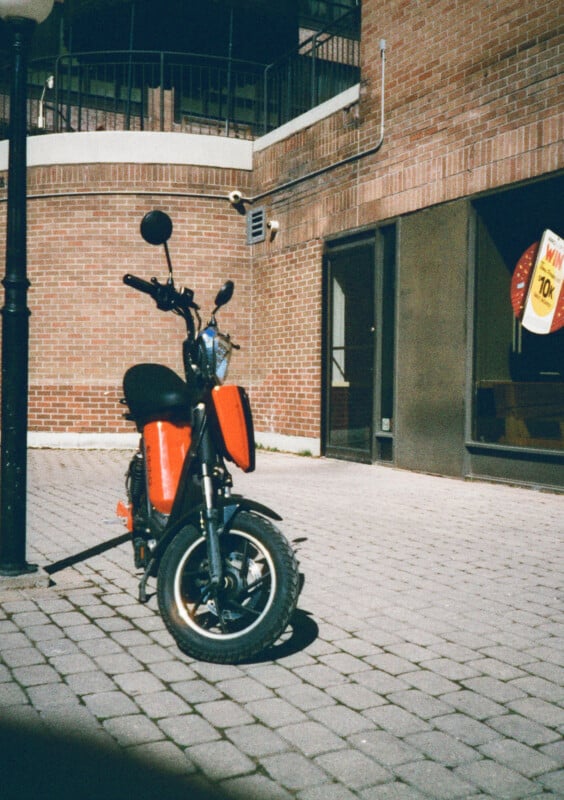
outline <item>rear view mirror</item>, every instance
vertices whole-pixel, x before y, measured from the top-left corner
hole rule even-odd
[[[222,306],[229,302],[231,300],[234,290],[234,282],[228,279],[220,289],[217,294],[215,300],[215,305],[216,307],[214,313]]]
[[[158,245],[165,244],[171,236],[173,228],[172,221],[168,214],[159,210],[152,210],[144,216],[140,226],[141,235],[145,241],[153,245]]]

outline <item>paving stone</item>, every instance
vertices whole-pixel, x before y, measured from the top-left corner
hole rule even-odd
[[[252,715],[270,727],[275,729],[284,725],[307,720],[306,715],[291,704],[280,698],[267,698],[267,699],[250,702],[245,705],[246,710]]]
[[[11,683],[2,683],[0,686],[0,706],[2,709],[2,714],[4,717],[4,707],[16,704],[25,704],[29,702],[27,695],[24,692],[17,684]]]
[[[443,715],[451,710],[448,704],[424,692],[415,689],[412,689],[401,692],[394,693],[388,696],[388,701],[394,704],[397,704],[417,716],[427,720],[437,716]]]
[[[400,707],[390,704],[366,710],[363,714],[384,730],[401,737],[409,734],[431,729],[430,725],[424,720]]]
[[[457,767],[455,772],[458,777],[473,784],[490,795],[501,800],[515,800],[536,792],[537,788],[531,781],[514,771],[494,761],[482,760]]]
[[[455,798],[468,798],[473,788],[472,783],[456,775],[447,768],[429,761],[419,761],[413,763],[396,766],[395,771],[400,778],[425,794],[429,795],[436,800],[455,800]]]
[[[340,736],[348,736],[360,731],[369,729],[374,726],[367,717],[355,711],[344,706],[331,706],[312,709],[308,712],[310,716]]]
[[[509,683],[490,677],[479,677],[463,681],[463,685],[471,691],[489,698],[499,703],[504,704],[510,701],[526,697],[525,692],[516,687],[514,683]]]
[[[555,731],[528,718],[515,713],[493,718],[488,720],[488,725],[499,733],[531,746],[536,746],[549,743],[559,739],[560,735]]]
[[[213,781],[217,781],[255,771],[255,765],[253,761],[240,751],[230,742],[222,740],[189,747],[186,752],[188,757]]]
[[[357,795],[363,800],[424,800],[430,795],[423,795],[415,788],[399,781],[392,781],[394,782],[363,790]]]
[[[249,756],[256,757],[271,755],[287,751],[290,749],[288,742],[279,735],[263,725],[256,723],[255,724],[245,725],[225,730],[225,733],[233,743],[237,747]]]
[[[413,671],[413,663],[409,660],[390,653],[382,653],[367,658],[366,662],[370,664],[376,669],[395,676]],[[418,652],[424,648],[417,648]],[[413,644],[409,647],[416,647]]]
[[[540,677],[533,676],[523,677],[510,682],[510,685],[520,690],[529,695],[537,697],[552,703],[562,702],[564,699],[564,684],[558,684]]]
[[[164,733],[180,746],[188,746],[205,742],[210,742],[220,738],[220,733],[211,725],[196,714],[189,714],[160,719],[158,725]]]
[[[463,714],[455,713],[433,719],[433,725],[468,745],[474,747],[492,740],[500,738],[500,733],[487,725]]]
[[[275,689],[300,682],[300,679],[290,670],[276,664],[250,668],[249,671],[249,678],[261,683],[265,688]]]
[[[427,695],[436,696],[444,694],[449,692],[456,691],[460,688],[456,683],[427,669],[420,669],[416,671],[402,674],[402,680]]]
[[[44,685],[29,687],[27,691],[30,701],[37,709],[41,710],[55,705],[74,706],[78,704],[78,699],[70,687],[62,683],[53,683]]]
[[[350,675],[372,669],[370,664],[363,660],[355,657],[347,653],[334,653],[318,657],[320,662],[330,668],[337,671],[342,675]]]
[[[225,789],[229,796],[230,800],[252,800],[262,798],[270,800],[291,800],[292,795],[282,787],[263,775],[254,774],[226,780],[221,784]],[[342,800],[348,800],[344,796]]]
[[[117,687],[111,679],[103,673],[99,671],[82,672],[71,674],[66,677],[66,681],[71,690],[77,695],[94,694],[109,692],[115,691]]]
[[[116,683],[124,692],[133,697],[140,695],[147,695],[154,692],[161,693],[165,691],[165,684],[151,673],[144,671],[138,671],[130,673],[115,674],[114,679]]]
[[[452,681],[459,681],[478,676],[480,673],[475,669],[463,663],[447,658],[440,658],[426,660],[424,664],[426,669],[433,671],[446,678]]]
[[[295,673],[300,679],[313,685],[319,688],[325,688],[332,685],[338,684],[343,682],[343,674],[322,664],[314,664],[316,665],[307,666],[296,669]]]
[[[300,683],[278,689],[277,693],[284,699],[288,701],[297,708],[303,711],[307,711],[316,708],[335,705],[334,699],[325,691],[306,683]]]
[[[559,765],[556,761],[532,748],[515,741],[504,739],[491,742],[480,747],[480,751],[485,756],[510,768],[527,777],[533,777],[557,769]]]
[[[10,667],[13,668],[37,664],[45,663],[45,659],[42,653],[34,647],[22,647],[19,648],[2,651],[1,656],[5,664]]]
[[[360,789],[377,784],[385,783],[390,780],[392,776],[388,770],[378,764],[361,752],[348,750],[341,750],[321,755],[314,759],[315,763],[326,771],[342,784],[352,789]]]
[[[442,696],[443,701],[454,708],[479,720],[483,720],[498,715],[502,714],[505,710],[503,706],[470,690],[463,690],[456,692],[448,693]]]
[[[121,744],[127,746],[156,741],[164,738],[163,733],[152,721],[140,714],[134,715],[120,716],[104,720],[104,728]]]
[[[346,747],[346,741],[319,723],[311,721],[282,727],[278,729],[279,735],[295,746],[299,750],[308,757],[312,757],[333,750],[341,749]]]
[[[564,797],[564,770],[559,770],[554,772],[543,775],[539,777],[540,782],[549,790],[555,793],[559,797]]]
[[[353,683],[344,683],[339,685],[327,687],[326,693],[351,709],[360,711],[387,703],[387,700],[363,686]]]
[[[151,691],[151,693],[135,695],[135,701],[137,704],[147,716],[153,719],[157,719],[177,715],[183,715],[190,712],[190,708],[176,693],[169,691]]]
[[[57,672],[64,675],[68,675],[83,672],[89,672],[94,670],[96,666],[92,659],[85,655],[80,653],[73,653],[71,654],[58,656],[50,658],[50,662]]]
[[[139,709],[136,705],[125,693],[117,691],[110,691],[89,695],[82,696],[83,701],[92,713],[101,718],[114,717],[138,713]]]
[[[557,741],[551,744],[545,745],[539,748],[541,752],[547,755],[547,756],[561,765],[564,766],[564,736]]]
[[[358,794],[354,794],[341,784],[321,784],[323,785],[308,788],[301,791],[298,795],[299,800],[356,800]]]
[[[159,661],[151,664],[151,673],[164,681],[171,683],[177,683],[183,681],[187,681],[195,678],[196,674],[186,663],[170,658],[164,661]]]
[[[550,727],[555,727],[564,725],[564,709],[549,703],[539,698],[526,698],[507,704],[512,711],[531,719],[543,725]]]
[[[245,724],[249,724],[254,721],[252,716],[241,706],[230,700],[218,700],[213,702],[198,704],[194,709],[216,727],[221,728],[232,727]]]
[[[327,782],[327,774],[315,765],[306,757],[298,753],[284,753],[267,757],[261,758],[260,763],[273,780],[287,789],[297,791],[311,786],[320,785]]]
[[[16,681],[23,686],[35,686],[43,684],[50,684],[60,682],[61,678],[54,668],[46,664],[40,664],[16,668],[12,670]]]
[[[213,686],[202,680],[196,679],[171,683],[171,689],[173,690],[185,700],[189,703],[193,705],[203,702],[208,702],[222,698],[223,696],[221,692]]]
[[[380,764],[388,767],[392,767],[399,764],[411,762],[423,759],[423,754],[419,751],[405,743],[402,739],[384,731],[369,730],[349,737],[348,741],[356,748],[369,755]]]
[[[273,691],[258,680],[252,677],[245,677],[224,681],[220,681],[216,686],[217,690],[227,695],[237,702],[248,702],[274,696]],[[290,686],[294,687],[296,683],[292,682]],[[289,693],[293,693],[291,689]]]
[[[111,653],[107,655],[103,655],[95,656],[95,661],[102,670],[108,674],[113,675],[121,673],[129,673],[142,669],[141,663],[126,653],[119,652],[117,653]]]

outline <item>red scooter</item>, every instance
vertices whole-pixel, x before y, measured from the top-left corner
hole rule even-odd
[[[164,245],[169,275],[164,284],[153,278],[149,281],[127,274],[123,283],[150,296],[161,311],[172,312],[185,319],[187,335],[183,345],[184,380],[164,364],[139,363],[126,371],[123,384],[128,419],[134,421],[140,434],[140,446],[131,461],[127,475],[127,502],[118,504],[118,514],[123,517],[133,542],[135,566],[144,571],[140,583],[140,601],[147,602],[147,579],[156,576],[158,605],[163,620],[182,651],[197,659],[222,663],[236,663],[249,658],[273,644],[287,627],[296,606],[301,581],[294,552],[273,521],[281,519],[278,514],[261,504],[232,493],[232,479],[225,462],[231,462],[247,473],[255,468],[255,449],[251,408],[244,388],[225,383],[231,352],[237,346],[217,328],[216,313],[231,299],[235,284],[228,280],[218,293],[210,320],[204,327],[191,289],[176,290],[168,244],[173,228],[169,215],[154,209],[142,219],[141,234],[149,244]]]

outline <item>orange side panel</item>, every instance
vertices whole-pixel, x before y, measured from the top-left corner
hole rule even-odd
[[[130,504],[126,504],[125,502],[120,500],[117,505],[116,511],[116,515],[124,519],[124,524],[128,531],[133,532],[133,522],[132,509]]]
[[[252,424],[247,417],[243,404],[242,395],[243,390],[235,385],[215,386],[212,392],[214,406],[221,431],[227,455],[232,461],[244,471],[248,472],[254,470],[254,438],[252,430]]]
[[[144,439],[150,502],[161,513],[169,514],[172,508],[183,464],[191,443],[191,426],[187,424],[178,425],[167,421],[156,421],[146,424],[142,432]]]

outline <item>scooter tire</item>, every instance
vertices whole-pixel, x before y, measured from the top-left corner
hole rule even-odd
[[[197,660],[227,664],[236,664],[250,659],[273,644],[285,630],[296,606],[300,584],[298,565],[293,550],[281,532],[268,520],[255,514],[243,511],[238,514],[227,532],[220,535],[219,540],[223,569],[223,585],[215,600],[209,593],[206,541],[201,531],[193,525],[187,525],[174,538],[163,555],[157,577],[157,594],[160,613],[167,628],[182,651]]]

